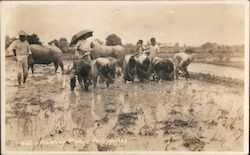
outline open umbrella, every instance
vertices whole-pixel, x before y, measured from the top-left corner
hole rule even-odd
[[[85,30],[81,31],[75,34],[72,38],[70,44],[70,46],[77,43],[79,40],[84,39],[84,40],[92,36],[93,32],[94,31],[88,30]]]

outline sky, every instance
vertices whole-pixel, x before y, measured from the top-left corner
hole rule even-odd
[[[21,29],[31,34],[33,33],[37,34],[42,42],[47,42],[64,37],[70,41],[73,35],[81,30],[88,29],[94,31],[93,36],[90,40],[97,38],[103,41],[110,34],[116,33],[122,39],[122,43],[131,43],[135,44],[139,39],[143,39],[145,44],[151,37],[155,37],[158,42],[163,43],[173,43],[177,42],[181,45],[200,45],[207,42],[216,42],[220,44],[227,44],[232,45],[244,43],[244,4],[147,4],[143,3],[139,4],[100,3],[96,2],[91,4],[9,4],[7,3],[5,7],[5,33],[12,37],[16,35]]]

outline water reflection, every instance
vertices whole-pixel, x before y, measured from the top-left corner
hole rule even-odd
[[[157,122],[176,119],[177,118],[185,120],[194,116],[201,120],[206,120],[213,117],[216,118],[221,113],[218,108],[224,109],[231,112],[226,115],[236,116],[242,111],[243,106],[234,103],[243,103],[243,98],[236,93],[233,94],[228,90],[227,98],[220,96],[225,89],[217,86],[207,87],[208,84],[204,84],[196,81],[194,82],[184,80],[172,81],[164,81],[157,83],[142,83],[124,84],[121,80],[108,88],[98,88],[87,92],[80,89],[79,84],[75,91],[70,91],[68,75],[54,74],[46,76],[49,80],[40,78],[45,74],[35,74],[36,79],[32,79],[26,84],[30,87],[21,88],[11,87],[12,95],[6,102],[6,118],[6,141],[12,141],[33,140],[38,143],[40,139],[52,139],[61,138],[66,140],[72,137],[89,138],[94,136],[98,137],[117,136],[122,136],[117,132],[126,130],[121,125],[121,121],[131,123],[126,129],[127,133],[132,133],[123,136],[126,138],[133,137],[128,140],[136,140],[140,146],[144,140],[145,136],[138,136],[140,129],[156,129],[157,134],[161,137],[160,126]],[[125,113],[132,113],[137,119],[130,120],[125,118],[119,121],[119,117]],[[49,150],[55,150],[54,146],[44,147],[34,149]],[[211,98],[217,106],[212,105],[208,106],[207,101]],[[206,112],[211,109],[215,112],[213,116]],[[152,139],[152,144],[157,139],[163,143],[165,139],[161,140],[157,138]],[[17,144],[12,144],[17,148],[25,148]],[[50,102],[47,101],[53,101],[53,106],[48,106]],[[135,151],[137,146],[130,146]],[[123,149],[128,149],[127,144]],[[31,97],[31,93],[37,94]],[[58,151],[63,148],[57,147]],[[72,150],[79,150],[73,147]],[[39,77],[41,81],[36,81]],[[195,115],[190,115],[191,111]],[[221,129],[218,131],[227,131]],[[72,147],[72,144],[67,145]]]

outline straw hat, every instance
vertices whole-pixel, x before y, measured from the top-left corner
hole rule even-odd
[[[18,34],[20,36],[28,36],[28,35],[25,31],[21,30]]]

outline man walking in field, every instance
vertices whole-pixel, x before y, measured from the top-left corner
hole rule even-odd
[[[19,39],[15,40],[9,47],[8,50],[12,50],[14,55],[13,57],[16,62],[17,76],[18,80],[18,84],[21,85],[22,82],[25,83],[28,75],[28,64],[27,59],[30,54],[32,54],[30,48],[29,44],[27,40],[27,33],[23,31],[21,31],[17,34],[19,35]]]
[[[187,70],[188,65],[194,60],[194,56],[192,54],[190,55],[180,52],[182,53],[178,53],[174,55],[175,71],[176,79],[178,79],[179,70],[181,70],[183,73],[186,79],[190,78],[189,77],[189,74]]]

